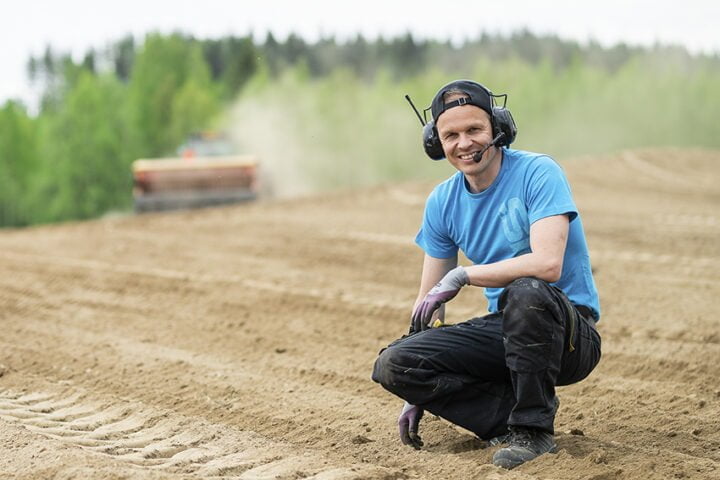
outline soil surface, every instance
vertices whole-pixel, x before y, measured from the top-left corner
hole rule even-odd
[[[508,472],[490,464],[494,448],[438,418],[428,415],[420,427],[426,446],[418,452],[399,444],[395,424],[402,402],[369,380],[378,350],[406,331],[423,255],[413,243],[430,183],[406,183],[295,199],[194,211],[124,217],[0,232],[0,479],[183,479],[187,478],[260,479],[617,479],[720,478],[720,153],[703,151],[645,150],[564,162],[586,229],[602,303],[603,360],[592,375],[579,384],[559,389],[561,405],[556,422],[558,451]],[[482,313],[486,308],[480,289],[466,288],[448,307],[449,321],[458,322]]]

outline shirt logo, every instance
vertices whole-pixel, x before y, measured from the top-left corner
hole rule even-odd
[[[500,206],[499,213],[502,224],[504,234],[511,246],[514,256],[516,256],[530,252],[529,235],[529,223],[528,214],[524,204],[519,198],[513,197]]]

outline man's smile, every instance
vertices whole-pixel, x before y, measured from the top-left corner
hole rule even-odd
[[[475,154],[479,152],[481,150],[477,150],[466,154],[458,155],[458,157],[460,160],[467,161],[473,160],[474,162],[474,158]]]

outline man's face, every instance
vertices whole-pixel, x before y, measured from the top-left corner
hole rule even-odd
[[[482,174],[490,164],[489,159],[494,158],[496,151],[494,147],[487,150],[483,156],[482,161],[476,163],[473,159],[474,154],[480,151],[492,141],[492,128],[489,115],[479,107],[467,104],[446,110],[438,119],[436,126],[441,143],[447,159],[454,167],[462,172],[467,176],[476,176]],[[445,102],[453,101],[462,95],[451,97]]]

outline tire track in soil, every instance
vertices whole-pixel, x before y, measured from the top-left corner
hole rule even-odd
[[[286,393],[287,378],[282,385],[264,382],[260,391],[254,387],[255,382],[243,382],[243,372],[223,374],[218,381],[205,367],[218,364],[214,361],[204,361],[196,355],[179,354],[175,350],[158,348],[154,345],[136,345],[140,350],[121,348],[130,358],[143,358],[143,375],[152,379],[165,374],[176,385],[190,383],[187,378],[178,377],[180,371],[189,370],[188,377],[209,380],[181,391],[184,396],[191,399],[181,404],[171,401],[165,405],[190,414],[227,421],[227,414],[235,416],[243,430],[250,428],[271,439],[290,438],[293,445],[312,444],[316,450],[332,452],[335,461],[344,463],[367,462],[369,457],[376,455],[376,465],[393,470],[398,461],[393,458],[397,453],[399,457],[415,454],[397,445],[396,437],[389,432],[370,443],[356,434],[364,429],[367,408],[358,396],[358,388],[344,396],[347,400],[323,406],[311,403],[314,394],[312,384],[297,392],[302,398],[307,394],[307,401],[302,401],[311,409],[295,408],[284,413],[273,406],[279,395]],[[86,387],[98,392],[124,392],[128,397],[140,399],[143,403],[157,405],[163,403],[151,389],[155,388],[168,392],[163,398],[174,397],[164,384],[119,385],[116,379],[118,373],[109,366],[123,364],[122,358],[114,358],[105,351],[97,354],[106,363],[93,367],[93,374],[83,376],[84,366],[80,364],[74,373],[70,358],[61,359],[56,352],[52,356],[56,363],[66,365],[61,373],[51,363],[41,367],[35,360],[40,352],[27,346],[26,362],[33,362],[35,371],[47,378],[62,382],[82,380]],[[452,468],[442,475],[447,475],[458,465],[463,465],[466,471],[477,465],[476,459],[461,460],[445,447],[436,453],[455,457]],[[84,339],[75,331],[77,345],[108,345],[105,339],[96,338],[93,342],[91,335]],[[372,397],[378,397],[383,410],[396,405],[378,389]],[[229,410],[223,399],[229,397],[225,387],[216,385],[220,382],[236,386],[228,393],[234,403]],[[426,474],[409,472],[388,477],[426,478]],[[426,432],[449,427],[427,420]],[[331,392],[323,379],[317,387],[325,392],[325,400],[329,400]],[[191,363],[176,364],[174,360],[193,357]],[[40,338],[38,343],[50,345],[54,342]],[[160,357],[167,359],[156,364],[150,359]],[[339,420],[333,412],[340,412],[346,420]],[[324,419],[324,427],[318,428],[318,419]],[[388,450],[386,455],[377,456],[379,450]],[[42,329],[37,329],[33,335],[42,336]],[[323,478],[333,478],[330,473],[322,473]],[[255,372],[255,378],[262,378],[262,372]],[[4,345],[5,350],[14,350],[10,345]],[[378,478],[385,478],[387,471],[383,472]],[[230,365],[223,365],[227,370],[234,367]],[[59,329],[71,332],[66,326]],[[298,418],[287,417],[290,413]]]
[[[160,469],[173,473],[197,475],[203,478],[247,479],[274,478],[358,479],[368,478],[377,479],[405,478],[400,472],[381,467],[364,465],[336,465],[314,452],[302,452],[295,446],[274,441],[252,432],[239,431],[224,425],[213,425],[186,418],[173,412],[156,410],[139,403],[130,403],[114,400],[107,404],[93,403],[87,394],[63,392],[58,394],[35,392],[30,394],[10,391],[0,391],[0,419],[22,425],[28,430],[69,445],[101,455],[106,455],[144,469]],[[277,452],[293,452],[281,455]]]

